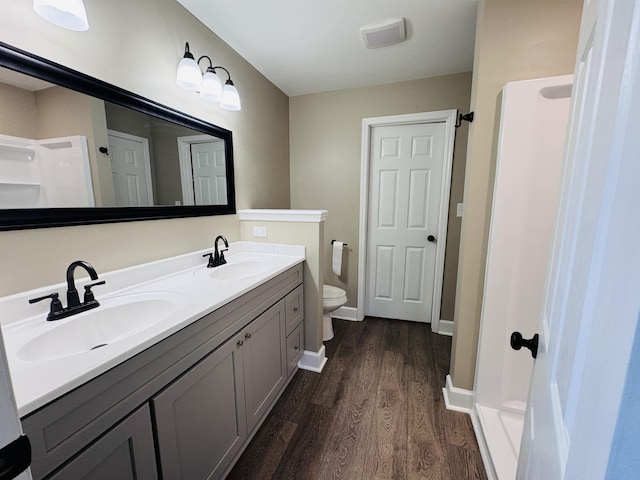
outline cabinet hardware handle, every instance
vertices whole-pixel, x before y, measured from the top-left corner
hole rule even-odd
[[[244,337],[246,338],[244,339],[248,339],[251,338],[251,333],[247,333],[249,332],[245,333]]]
[[[297,313],[298,311],[298,307],[294,307],[293,310],[294,313]]]
[[[242,346],[244,342],[242,340],[238,340],[237,342],[237,346],[240,347]]]
[[[294,348],[295,350],[299,350],[299,346],[297,345],[295,345]]]

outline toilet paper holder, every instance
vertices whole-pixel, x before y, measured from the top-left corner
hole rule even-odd
[[[334,239],[332,240],[331,241],[331,245],[333,245],[336,240]],[[347,246],[348,245],[345,241],[345,243],[343,243],[343,246]]]

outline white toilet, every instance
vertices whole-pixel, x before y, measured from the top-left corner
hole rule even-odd
[[[346,304],[347,300],[346,292],[344,290],[334,286],[324,285],[323,288],[323,341],[327,341],[332,339],[334,335],[333,330],[331,317],[329,313],[336,310]]]

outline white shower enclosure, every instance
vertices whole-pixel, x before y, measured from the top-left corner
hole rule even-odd
[[[565,140],[573,75],[563,76],[507,83],[503,89],[490,231],[489,237],[479,342],[474,389],[474,402],[472,416],[489,478],[512,480],[515,476],[526,405],[534,361],[528,349],[516,351],[510,347],[510,337],[513,331],[520,331],[524,338],[530,338],[539,331],[545,283],[548,269],[559,202]]]
[[[95,206],[86,136],[76,136],[38,140],[4,135],[0,135],[0,209],[58,207],[90,207]]]

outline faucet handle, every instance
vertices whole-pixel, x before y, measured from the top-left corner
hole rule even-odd
[[[51,299],[50,310],[49,314],[50,316],[56,312],[63,310],[63,305],[59,299],[59,295],[57,292],[48,295],[36,298],[30,299],[27,301],[31,304],[47,299]]]
[[[201,256],[205,257],[209,257],[208,261],[207,268],[212,268],[215,266],[213,257],[213,253],[207,253]]]
[[[228,251],[228,248],[220,250],[219,263],[219,265],[227,263],[226,262],[226,260],[224,256],[224,252]]]
[[[91,289],[95,286],[102,285],[106,283],[106,281],[102,280],[104,281],[101,281],[90,284],[84,286],[85,291],[84,296],[83,303],[86,303],[85,304],[89,302],[95,301],[95,298],[93,293]]]

